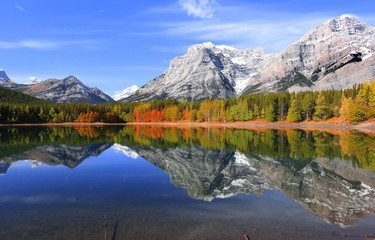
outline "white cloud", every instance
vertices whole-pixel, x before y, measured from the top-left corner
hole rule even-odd
[[[37,40],[24,40],[22,41],[14,42],[10,42],[0,41],[0,49],[7,49],[26,48],[38,49],[40,50],[53,49],[57,48],[62,44],[58,42],[54,42],[46,40],[39,41]]]
[[[10,49],[27,48],[39,50],[52,50],[59,49],[65,46],[70,45],[78,45],[82,47],[90,49],[95,48],[95,44],[96,46],[98,42],[97,40],[84,40],[62,41],[40,40],[23,40],[21,41],[14,41],[12,42],[0,41],[0,49]]]
[[[20,47],[30,48],[37,49],[55,49],[59,47],[62,43],[60,42],[55,42],[46,40],[46,41],[29,40],[25,40],[19,42]]]
[[[29,13],[29,11],[28,11],[19,5],[14,6],[19,10],[26,13]]]
[[[179,0],[179,2],[183,8],[183,9],[187,11],[188,15],[191,16],[200,18],[204,19],[208,18],[212,18],[214,14],[214,8],[216,4],[216,0]]]

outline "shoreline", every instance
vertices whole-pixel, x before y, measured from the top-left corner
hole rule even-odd
[[[341,122],[332,122],[328,121],[324,122],[312,122],[314,121],[296,123],[284,122],[271,122],[261,121],[256,121],[228,123],[218,122],[190,122],[186,121],[172,122],[140,122],[118,123],[108,123],[96,122],[92,123],[82,122],[50,123],[36,124],[0,124],[0,127],[27,126],[66,126],[64,127],[91,126],[97,127],[104,126],[132,126],[137,125],[144,126],[167,127],[190,128],[195,128],[199,127],[208,128],[225,128],[248,129],[291,129],[314,130],[335,130],[350,131],[355,130],[367,133],[375,134],[375,121],[367,121],[357,125]]]
[[[208,128],[225,128],[248,129],[252,130],[261,129],[290,129],[313,130],[322,130],[320,131],[329,130],[352,131],[354,130],[363,132],[369,134],[375,134],[375,122],[366,122],[356,125],[345,123],[316,122],[311,121],[311,122],[292,123],[286,122],[272,122],[272,123],[264,121],[251,121],[249,122],[228,123],[214,122],[210,123],[204,122],[163,122],[141,123],[126,123],[126,125],[145,125],[161,127],[170,127],[193,128],[201,127]]]

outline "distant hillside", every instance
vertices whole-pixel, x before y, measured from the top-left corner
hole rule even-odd
[[[4,103],[23,104],[42,104],[51,103],[51,102],[34,97],[23,93],[4,88],[0,87],[0,103]]]
[[[97,88],[91,88],[73,76],[70,76],[61,80],[57,79],[50,79],[43,81],[37,81],[32,83],[24,84],[19,84],[11,80],[3,70],[0,73],[0,87],[6,88],[20,92],[42,99],[52,102],[57,103],[82,103],[97,104],[109,102],[114,101],[111,97],[107,95]]]

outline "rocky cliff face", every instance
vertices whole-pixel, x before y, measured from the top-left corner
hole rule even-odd
[[[211,43],[205,43],[191,46],[186,54],[176,58],[172,61],[168,70],[142,87],[132,95],[120,101],[146,101],[158,99],[174,98],[180,100],[185,99],[199,101],[209,98],[227,98],[255,92],[316,90],[350,88],[353,84],[371,80],[375,75],[375,27],[362,23],[353,17],[344,15],[338,18],[332,19],[310,31],[298,41],[290,45],[283,52],[272,54],[266,54],[261,48],[241,50],[226,46],[216,46]],[[363,55],[358,58],[354,58],[349,54],[354,51],[358,51]]]
[[[113,99],[108,95],[104,93],[104,92],[99,89],[95,87],[96,88],[90,88],[91,91],[95,94],[101,98],[105,100],[105,102],[110,102],[115,100]]]
[[[103,103],[114,100],[97,88],[90,88],[75,77],[74,76],[70,76],[61,80],[57,79],[49,79],[36,84],[18,84],[11,81],[4,82],[0,83],[0,87],[5,87],[17,91],[42,99],[57,103],[89,103],[94,104]]]
[[[287,90],[292,91],[338,89],[352,87],[354,83],[360,83],[371,80],[375,74],[375,28],[364,23],[360,23],[356,18],[346,15],[344,15],[338,18],[332,19],[308,32],[302,39],[294,43],[268,61],[266,63],[259,75],[251,79],[251,83],[262,83],[262,85],[252,90],[267,91]],[[353,59],[350,53],[358,50],[362,55],[360,59]],[[271,88],[264,86],[265,82],[269,84]],[[247,92],[251,89],[250,85]]]
[[[215,198],[224,198],[242,193],[262,195],[265,190],[272,189],[279,190],[292,199],[298,202],[311,213],[327,221],[341,226],[352,225],[360,220],[375,214],[375,176],[372,172],[360,169],[354,169],[351,162],[339,159],[329,160],[320,158],[308,163],[303,169],[298,170],[284,159],[274,159],[261,155],[247,156],[239,152],[205,149],[201,147],[193,147],[169,149],[162,149],[149,146],[135,147],[130,147],[148,161],[162,169],[170,176],[172,183],[187,190],[189,195],[194,198],[209,201]]]
[[[206,44],[197,45],[190,47],[186,55],[176,58],[172,61],[168,70],[164,73],[136,91],[134,94],[124,99],[127,101],[148,101],[169,98],[195,100],[202,100],[208,97],[223,98],[230,98],[235,96],[233,87],[229,79],[221,71],[224,67],[220,59],[215,53],[212,48],[215,46],[207,42]]]

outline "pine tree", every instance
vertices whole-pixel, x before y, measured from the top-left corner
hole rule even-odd
[[[275,111],[276,110],[274,104],[271,103],[268,107],[266,112],[267,112],[266,116],[266,120],[270,122],[272,122],[276,120],[276,116]]]
[[[332,115],[325,98],[323,94],[321,92],[318,96],[316,103],[315,111],[313,120],[325,120],[331,117]]]
[[[258,119],[260,116],[260,112],[259,108],[257,104],[254,105],[253,113],[254,119]]]
[[[310,121],[312,117],[315,103],[314,102],[314,98],[312,93],[308,92],[307,92],[304,97],[302,101],[302,109],[304,113],[305,117],[305,120]]]
[[[291,103],[291,105],[289,109],[287,118],[288,120],[293,122],[297,122],[302,120],[302,111],[300,106],[300,102],[295,98],[294,98]]]

